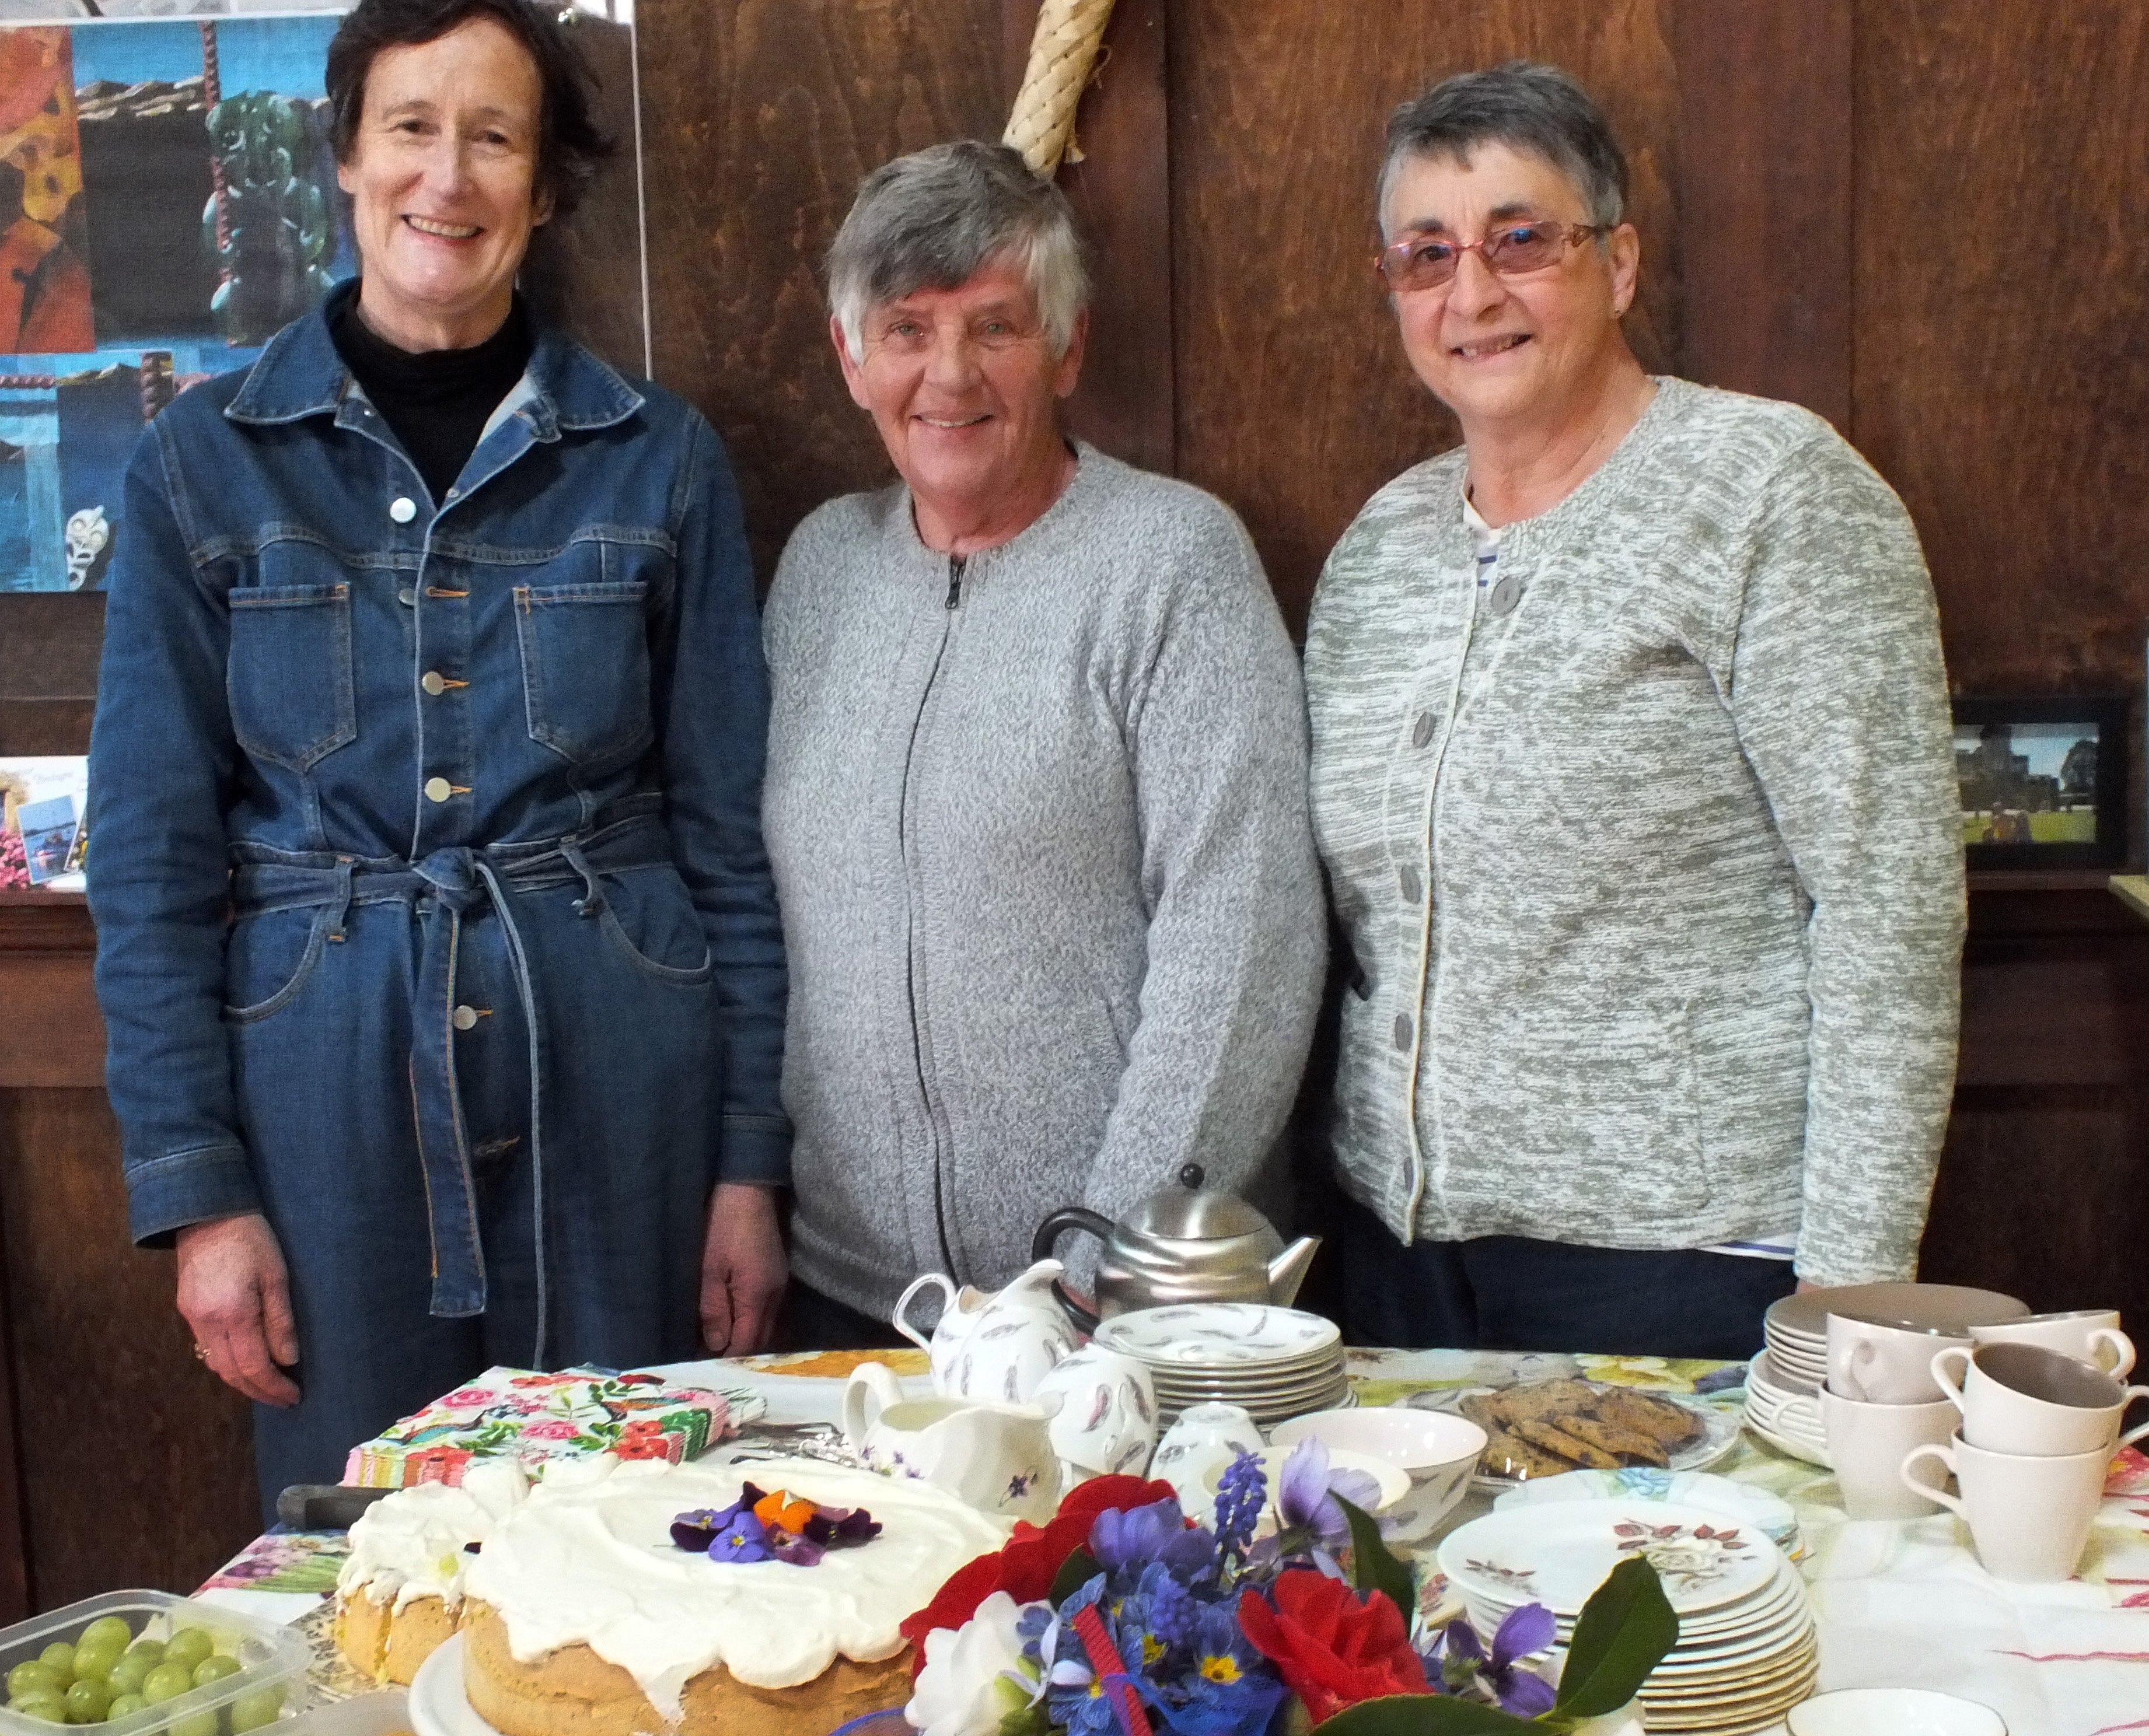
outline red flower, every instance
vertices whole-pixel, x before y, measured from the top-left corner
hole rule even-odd
[[[1281,1574],[1272,1588],[1273,1604],[1257,1590],[1243,1593],[1236,1611],[1248,1643],[1277,1664],[1287,1686],[1301,1698],[1316,1725],[1351,1704],[1390,1694],[1430,1693],[1422,1660],[1411,1648],[1402,1614],[1386,1593],[1370,1592],[1362,1603],[1346,1585],[1311,1568],[1292,1568]]]
[[[1046,1598],[1060,1568],[1074,1549],[1085,1544],[1096,1516],[1105,1511],[1139,1507],[1175,1496],[1170,1483],[1107,1475],[1083,1483],[1064,1498],[1052,1520],[1043,1528],[1018,1520],[1009,1543],[1001,1551],[972,1559],[948,1579],[927,1606],[900,1623],[900,1631],[912,1646],[913,1674],[924,1666],[924,1636],[936,1628],[961,1629],[985,1598],[999,1589],[1007,1591],[1019,1604]]]

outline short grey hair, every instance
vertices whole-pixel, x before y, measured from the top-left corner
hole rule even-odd
[[[1066,354],[1090,290],[1070,207],[1057,187],[1034,173],[1013,147],[959,140],[929,148],[885,163],[866,178],[829,248],[827,262],[830,305],[854,359],[862,359],[863,321],[872,309],[924,288],[957,288],[994,259],[1011,256],[1023,270],[1055,357]]]
[[[1399,169],[1408,161],[1445,158],[1463,162],[1482,144],[1497,143],[1543,160],[1565,176],[1581,195],[1593,223],[1611,228],[1624,220],[1628,182],[1627,161],[1602,111],[1579,83],[1563,69],[1544,63],[1514,59],[1492,68],[1453,75],[1397,109],[1388,123],[1384,158],[1376,189],[1378,220],[1386,224],[1389,195]]]

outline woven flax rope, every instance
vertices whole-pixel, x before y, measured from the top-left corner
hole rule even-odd
[[[1023,83],[1003,139],[1020,151],[1033,171],[1048,178],[1054,173],[1071,138],[1077,106],[1092,70],[1115,0],[1044,0],[1031,44]]]

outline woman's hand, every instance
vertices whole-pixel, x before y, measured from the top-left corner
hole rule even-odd
[[[262,1215],[248,1214],[189,1226],[177,1231],[177,1306],[193,1331],[199,1356],[220,1379],[254,1400],[281,1407],[295,1405],[302,1396],[297,1385],[280,1370],[299,1362],[299,1344],[289,1294],[286,1267],[275,1237]]]
[[[720,1183],[712,1195],[705,1244],[699,1310],[704,1342],[712,1352],[731,1356],[748,1355],[768,1347],[787,1282],[788,1267],[778,1223],[774,1188],[753,1184]]]

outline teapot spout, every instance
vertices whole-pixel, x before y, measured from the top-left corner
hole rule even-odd
[[[1321,1244],[1319,1237],[1301,1237],[1269,1262],[1267,1268],[1270,1302],[1277,1306],[1287,1306],[1294,1300],[1306,1277],[1313,1257]]]

